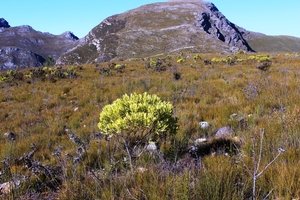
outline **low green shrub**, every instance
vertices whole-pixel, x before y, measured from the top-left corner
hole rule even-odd
[[[134,93],[130,95],[125,94],[122,98],[116,100],[111,104],[104,107],[100,115],[100,120],[98,124],[99,129],[104,133],[102,134],[111,135],[115,134],[136,139],[144,139],[153,140],[157,139],[157,136],[161,136],[167,134],[175,133],[177,129],[177,120],[173,116],[173,107],[171,103],[163,101],[156,95],[151,95],[146,93],[140,94]]]

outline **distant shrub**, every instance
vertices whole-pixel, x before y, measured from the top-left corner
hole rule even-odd
[[[113,62],[114,63],[110,63],[106,66],[100,67],[99,71],[101,75],[108,76],[112,75],[116,73],[123,73],[126,67],[126,65],[124,64],[117,64]]]
[[[154,69],[152,70],[159,72],[166,71],[168,67],[172,66],[171,65],[171,63],[167,62],[166,59],[164,59],[156,58],[158,59],[152,58],[145,64],[146,68],[150,69]]]
[[[49,57],[48,56],[43,64],[43,66],[54,66],[55,64],[55,59],[50,56]]]
[[[259,55],[252,55],[248,57],[248,60],[254,60],[258,62],[271,62],[271,59],[269,55],[261,55],[257,54]]]
[[[262,71],[266,71],[271,67],[272,63],[271,61],[267,61],[263,62],[260,62],[258,66],[256,67]]]
[[[0,74],[0,83],[3,82],[10,82],[16,80],[23,80],[24,77],[22,73],[16,70],[8,70],[5,72]]]
[[[176,62],[181,64],[182,63],[186,62],[185,61],[185,58],[180,56],[180,57],[177,58]]]
[[[205,65],[211,65],[213,63],[209,60],[206,59],[203,61]]]
[[[99,129],[106,135],[111,135],[115,134],[120,135],[134,139],[150,139],[154,140],[157,139],[157,136],[161,136],[167,134],[175,133],[177,129],[177,120],[173,116],[173,107],[171,103],[163,101],[157,96],[148,94],[147,93],[139,94],[134,93],[130,95],[125,94],[122,98],[116,100],[111,104],[104,107],[100,115],[100,120],[98,124]]]
[[[34,76],[32,77],[36,78],[40,78],[43,80],[47,79],[52,80],[70,78],[76,78],[77,76],[77,67],[73,66],[70,66],[64,69],[60,67],[44,67],[41,69],[35,69],[31,71]]]
[[[77,75],[77,70],[81,67],[70,66],[65,68],[59,67],[45,67],[47,66],[40,68],[33,68],[29,70],[25,71],[11,70],[9,70],[0,74],[0,82],[6,82],[23,81],[40,80],[44,81],[46,80],[55,81],[59,79],[70,79],[75,78],[79,75]]]
[[[194,55],[193,54],[193,59],[194,61],[201,60],[201,56],[198,54]]]
[[[114,67],[115,70],[120,73],[124,72],[124,70],[126,66],[125,64],[116,64]]]
[[[180,80],[181,78],[181,73],[177,72],[175,72],[174,71],[173,76],[175,80]]]
[[[219,63],[222,63],[231,65],[236,64],[234,63],[238,60],[237,59],[236,57],[232,57],[228,56],[228,57],[221,58],[217,58],[215,57],[211,59],[212,64],[213,63],[217,63],[215,64]]]
[[[0,75],[0,84],[2,82],[6,82],[7,81],[7,77],[3,75]]]

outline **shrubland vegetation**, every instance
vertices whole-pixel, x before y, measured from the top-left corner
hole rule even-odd
[[[129,199],[250,199],[254,197],[258,199],[300,199],[300,100],[300,57],[296,54],[262,55],[241,53],[229,56],[208,54],[181,53],[180,55],[164,56],[73,67],[37,68],[26,70],[0,72],[0,161],[0,183],[14,182],[11,193],[1,194],[1,198],[8,199]],[[144,113],[156,113],[151,116],[139,115],[136,126],[121,125],[130,112],[121,100],[129,99],[131,94],[143,94],[145,91],[151,98],[145,104],[154,106],[150,111],[148,105],[141,109]],[[158,116],[152,98],[168,113],[159,119],[174,119],[168,126],[171,134],[164,134],[154,137],[161,130],[153,119]],[[233,131],[233,138],[215,138],[214,134],[217,128],[229,126]],[[207,143],[194,151],[197,139],[207,137]],[[128,137],[149,134],[139,145],[129,140],[138,141],[138,137]],[[202,129],[198,126],[201,121],[209,122],[209,127]],[[117,108],[109,110],[106,106],[118,104]],[[122,139],[117,135],[123,135],[130,138]],[[115,127],[117,119],[120,126]],[[255,191],[253,192],[255,178]]]

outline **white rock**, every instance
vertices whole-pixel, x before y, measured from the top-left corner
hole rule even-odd
[[[233,133],[233,131],[231,127],[227,126],[224,127],[220,128],[219,128],[215,134],[215,137],[218,138],[222,138],[231,137]]]
[[[153,152],[157,150],[157,146],[156,146],[155,142],[149,142],[149,143],[146,148],[148,151]]]
[[[74,112],[78,111],[78,109],[80,108],[76,107],[74,108]]]
[[[210,126],[208,122],[204,121],[203,121],[199,123],[200,128],[203,129],[208,129],[209,127]]]
[[[199,138],[195,140],[194,143],[195,145],[199,145],[207,142],[207,138]]]

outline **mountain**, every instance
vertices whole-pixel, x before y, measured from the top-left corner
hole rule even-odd
[[[239,51],[254,51],[252,49],[237,26],[228,20],[217,8],[214,4],[198,0],[195,1],[190,0],[186,1],[171,1],[146,5],[127,12],[109,17],[102,22],[90,31],[86,37],[82,39],[78,45],[59,58],[58,64],[76,64],[107,61],[116,58],[120,58],[145,57],[157,54],[176,52],[186,50],[197,52],[222,52],[227,53]]]
[[[0,20],[0,69],[9,69],[29,67],[34,67],[41,66],[46,60],[50,58],[56,60],[64,53],[69,49],[77,45],[78,43],[78,38],[74,34],[70,32],[66,32],[60,35],[54,35],[49,33],[45,33],[34,30],[31,26],[24,26],[10,27],[7,21],[2,18]]]

